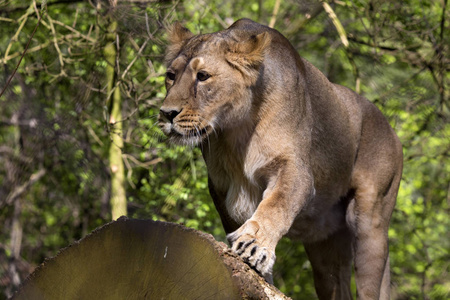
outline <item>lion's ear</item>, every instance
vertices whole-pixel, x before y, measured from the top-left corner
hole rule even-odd
[[[171,45],[179,44],[191,38],[194,35],[188,29],[182,26],[179,22],[175,22],[172,26],[168,31],[168,35]]]
[[[247,71],[253,73],[252,71],[257,70],[264,59],[265,52],[269,45],[271,41],[271,37],[266,31],[257,35],[253,35],[248,39],[242,42],[236,43],[230,46],[229,52],[226,54],[228,62],[236,67]]]
[[[188,29],[182,26],[179,22],[175,22],[172,27],[168,29],[168,34],[169,46],[167,47],[165,60],[168,62],[172,61],[176,57],[187,40],[194,36]]]

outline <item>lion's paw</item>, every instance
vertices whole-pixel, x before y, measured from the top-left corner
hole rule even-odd
[[[276,256],[275,255],[274,249],[272,250],[260,244],[255,236],[247,234],[240,234],[238,230],[234,232],[227,235],[227,238],[231,246],[231,249],[243,259],[246,263],[260,274],[265,278],[268,283],[273,283],[272,275],[272,271]]]

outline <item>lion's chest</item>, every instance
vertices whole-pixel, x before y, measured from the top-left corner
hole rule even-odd
[[[255,181],[257,166],[246,158],[240,158],[236,155],[221,155],[214,159],[207,160],[208,172],[215,189],[222,197],[218,201],[225,201],[225,206],[230,217],[239,224],[242,224],[252,216],[263,197],[264,188]]]
[[[261,200],[262,194],[258,188],[250,184],[244,180],[232,180],[229,185],[227,191],[225,200],[227,211],[231,218],[237,222],[238,224],[242,224],[252,216]]]

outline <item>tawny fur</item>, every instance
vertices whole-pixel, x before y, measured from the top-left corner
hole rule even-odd
[[[350,282],[352,265],[354,261],[358,296],[362,299],[389,299],[388,225],[394,207],[402,170],[402,147],[394,132],[379,110],[370,102],[347,88],[330,83],[322,73],[299,55],[287,40],[279,32],[243,18],[222,32],[195,36],[179,24],[175,25],[170,33],[171,44],[167,51],[168,75],[166,81],[167,95],[161,108],[160,126],[171,142],[200,146],[208,169],[210,191],[233,249],[270,282],[277,243],[285,235],[302,240],[312,265],[317,293],[320,299],[351,299]]]

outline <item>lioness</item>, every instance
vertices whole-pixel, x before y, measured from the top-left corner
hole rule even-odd
[[[350,283],[352,260],[355,264],[357,292],[361,299],[388,299],[389,295],[388,225],[394,207],[402,171],[402,147],[396,135],[380,111],[366,99],[347,88],[329,82],[319,70],[300,57],[288,40],[278,31],[243,18],[224,31],[209,34],[195,35],[177,23],[169,33],[170,44],[166,56],[168,66],[166,80],[167,94],[159,113],[159,126],[172,143],[200,146],[207,166],[209,177],[209,189],[233,250],[271,283],[277,242],[285,235],[302,240],[312,265],[316,290],[320,299],[351,299]]]

